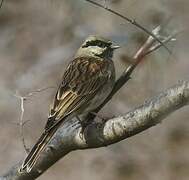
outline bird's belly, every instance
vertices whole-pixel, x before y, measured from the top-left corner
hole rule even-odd
[[[107,97],[110,93],[113,87],[114,82],[110,82],[112,81],[109,82],[105,85],[104,86],[96,95],[89,103],[86,103],[87,108],[86,106],[85,111],[84,113],[89,112],[95,109],[101,104],[103,103],[103,102]]]

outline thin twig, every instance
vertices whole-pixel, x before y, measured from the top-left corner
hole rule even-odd
[[[16,94],[14,96],[18,98],[20,101],[20,109],[21,111],[19,123],[16,124],[19,125],[20,128],[19,128],[21,140],[24,148],[27,154],[28,152],[29,154],[29,148],[27,148],[27,147],[24,136],[24,126],[28,121],[29,123],[29,120],[25,121],[24,120],[24,111],[25,113],[24,103],[27,99],[31,97],[35,94],[46,90],[51,88],[55,88],[53,87],[48,87],[44,88],[38,89],[37,90],[30,92],[24,96],[21,96],[17,91]]]
[[[137,20],[134,20],[123,15],[119,13],[118,12],[111,9],[106,6],[103,5],[92,0],[84,0],[100,8],[104,9],[113,14],[116,15],[121,18],[134,25],[146,33],[151,36],[157,41],[171,54],[171,52],[165,44],[151,32],[148,29],[141,25],[137,22],[135,21]]]
[[[15,97],[19,98],[20,100],[20,105],[21,113],[19,123],[18,123],[20,128],[19,128],[21,140],[24,148],[27,154],[29,152],[29,148],[27,148],[24,136],[23,128],[25,123],[23,119],[25,110],[24,107],[24,102],[26,99],[26,97],[24,97],[18,94],[18,92],[16,92]]]
[[[165,43],[167,43],[172,41],[176,41],[176,40],[175,36],[179,34],[181,32],[175,32],[175,33],[169,36],[162,41]],[[160,49],[158,48],[162,45],[158,43],[156,44],[149,49],[146,53],[146,55],[147,55],[158,49]]]
[[[50,87],[41,88],[30,92],[25,96],[28,98],[34,95],[34,94],[38,94],[37,93],[45,91],[49,89],[54,89],[55,87],[54,86],[50,86]]]
[[[107,7],[107,0],[104,0],[104,7]]]
[[[1,0],[0,6],[0,10],[2,8],[4,1],[5,0]]]

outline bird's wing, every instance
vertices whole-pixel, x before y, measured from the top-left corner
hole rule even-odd
[[[109,72],[107,72],[108,65],[108,61],[101,61],[100,59],[91,57],[80,57],[73,60],[68,66],[63,76],[63,80],[59,87],[50,110],[49,117],[45,128],[47,131],[56,125],[56,124],[65,119],[65,117],[69,115],[77,110],[82,109],[83,105],[91,100],[98,92],[104,84],[108,81],[109,77]]]

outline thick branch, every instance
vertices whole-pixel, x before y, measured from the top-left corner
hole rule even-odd
[[[51,142],[48,146],[45,152],[43,152],[38,162],[34,168],[30,173],[19,173],[18,170],[21,164],[21,162],[16,165],[11,169],[2,177],[0,179],[3,180],[31,180],[36,178],[57,161],[66,155],[73,150],[90,148],[94,148],[106,146],[120,141],[143,131],[161,122],[165,117],[169,115],[173,112],[182,107],[189,104],[189,82],[180,82],[180,83],[156,96],[141,106],[132,111],[129,112],[123,116],[111,119],[103,123],[99,124],[94,122],[87,127],[81,136],[81,127],[76,119],[67,122],[60,128]]]

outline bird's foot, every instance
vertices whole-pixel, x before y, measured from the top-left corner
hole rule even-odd
[[[110,119],[115,118],[115,116],[108,116],[110,117],[106,116],[103,116],[95,112],[90,112],[90,113],[98,118],[97,124],[98,123],[102,123],[102,124],[106,122]]]
[[[84,135],[84,131],[85,129],[89,124],[89,122],[87,121],[83,121],[78,117],[80,116],[76,116],[76,117],[78,120],[81,126],[80,137],[82,139]]]

